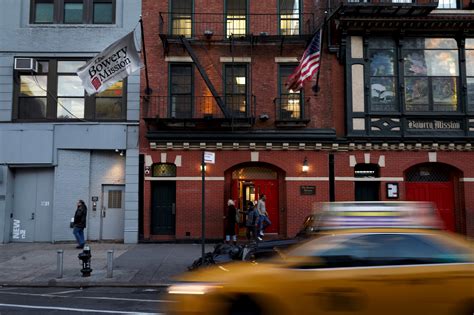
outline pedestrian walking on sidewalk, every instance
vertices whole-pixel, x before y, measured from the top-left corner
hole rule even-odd
[[[264,231],[271,223],[270,218],[269,220],[268,214],[266,208],[266,196],[263,194],[261,194],[257,204],[257,210],[259,214],[258,227],[259,231],[259,235],[257,236],[258,240],[262,240],[262,238],[264,235]]]
[[[233,242],[235,245],[237,240],[235,231],[236,227],[236,220],[237,210],[235,207],[235,203],[233,200],[229,199],[227,203],[227,211],[225,216],[224,217],[226,223],[225,226],[225,241],[226,243],[230,243],[230,242],[231,237]]]
[[[73,233],[76,239],[78,244],[77,249],[81,249],[84,248],[85,243],[84,234],[84,230],[86,226],[87,208],[83,200],[79,200],[77,203],[77,208],[74,216],[73,227]]]
[[[246,219],[246,227],[247,229],[246,234],[247,238],[249,241],[258,239],[257,238],[257,232],[258,214],[253,202],[249,200],[247,211],[245,212],[247,216]]]

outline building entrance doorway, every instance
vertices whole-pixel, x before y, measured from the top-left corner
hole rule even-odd
[[[12,231],[11,242],[50,242],[52,239],[52,217],[53,201],[54,171],[52,168],[19,168],[15,170],[13,210],[12,219]]]
[[[357,180],[355,182],[355,201],[379,201],[380,182],[376,179],[379,177],[379,166],[375,164],[356,164],[354,171],[354,176]]]
[[[406,173],[406,181],[405,185],[406,191],[406,200],[413,201],[429,201],[435,203],[440,217],[442,220],[446,229],[452,231],[456,231],[455,216],[455,204],[453,178],[454,178],[450,168],[436,163],[429,163],[416,166],[409,169]]]
[[[151,225],[151,233],[155,235],[174,235],[175,231],[176,213],[175,209],[176,203],[176,181],[157,181],[152,184],[152,202]]]
[[[232,172],[232,199],[236,201],[236,207],[240,209],[245,209],[248,202],[251,201],[253,202],[258,201],[260,194],[266,194],[266,207],[270,220],[273,223],[266,229],[266,233],[278,233],[279,229],[279,196],[278,177],[277,172],[269,168],[263,167],[243,167]],[[239,235],[245,235],[245,223],[240,228]]]

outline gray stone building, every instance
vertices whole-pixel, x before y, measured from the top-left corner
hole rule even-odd
[[[1,0],[0,5],[0,243],[17,242],[53,242],[74,240],[69,223],[74,214],[77,200],[82,198],[89,208],[85,235],[87,240],[122,240],[126,243],[136,243],[138,239],[138,137],[140,74],[137,72],[98,95],[89,96],[85,93],[75,72],[77,68],[106,47],[137,27],[141,10],[141,0],[90,0],[76,1],[54,0]],[[135,34],[136,42],[140,43],[139,26]]]

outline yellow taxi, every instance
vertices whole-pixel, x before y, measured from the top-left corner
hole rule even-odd
[[[317,314],[344,315],[348,314],[399,315],[474,315],[474,251],[470,243],[459,236],[440,230],[430,204],[398,203],[334,203],[324,205],[319,220],[315,220],[318,236],[281,254],[280,258],[262,263],[242,263],[222,265],[183,275],[177,283],[168,288],[169,297],[174,302],[169,304],[168,314],[244,315],[271,314]]]

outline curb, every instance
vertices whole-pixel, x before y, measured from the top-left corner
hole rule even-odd
[[[139,287],[160,288],[164,288],[168,287],[174,283],[131,283],[109,282],[82,282],[84,283],[76,282],[58,282],[53,279],[49,281],[31,282],[27,283],[23,282],[10,282],[0,283],[0,287],[28,287],[32,288],[51,287],[79,288],[92,287]]]

